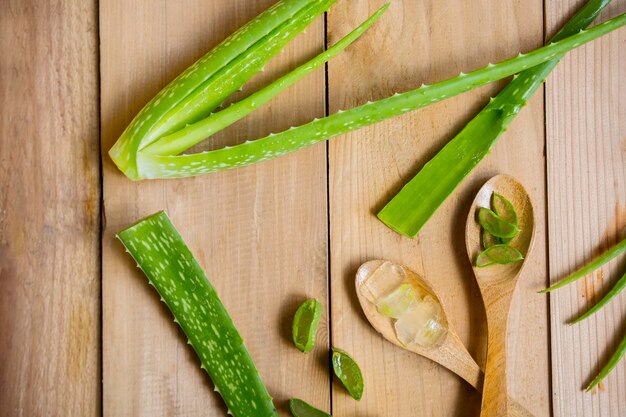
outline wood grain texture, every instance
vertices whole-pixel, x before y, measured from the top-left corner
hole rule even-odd
[[[518,179],[526,187],[539,214],[545,209],[543,101],[540,93],[530,102],[491,153],[437,212],[415,240],[401,237],[384,226],[374,215],[411,176],[486,103],[487,98],[498,91],[502,82],[351,134],[329,143],[332,328],[332,345],[346,350],[361,364],[365,379],[365,395],[359,403],[352,401],[337,383],[333,385],[333,413],[339,416],[389,416],[393,415],[466,416],[479,414],[480,397],[460,379],[431,362],[386,342],[365,322],[352,286],[355,272],[360,264],[370,259],[388,259],[408,266],[432,282],[445,305],[449,319],[479,364],[483,364],[486,340],[485,314],[464,246],[465,221],[474,195],[486,180],[497,173],[507,173]],[[360,42],[329,64],[329,104],[331,113],[377,98],[447,78],[517,54],[521,50],[528,50],[542,43],[543,2],[444,1],[393,1],[388,12]],[[536,245],[520,278],[512,305],[509,327],[508,371],[509,394],[538,417],[550,415],[547,300],[534,294],[546,277],[545,222],[540,218],[536,226]],[[339,2],[329,14],[328,35],[331,44],[383,2],[361,0],[352,2]]]
[[[97,23],[96,4],[92,1],[4,1],[0,10],[0,178],[0,416],[31,417],[62,415],[98,416],[100,412],[100,297],[100,187],[98,114]]]
[[[327,410],[330,406],[328,375],[328,319],[324,313],[316,350],[305,356],[291,343],[291,320],[298,305],[306,298],[315,297],[327,307],[327,210],[325,145],[321,145],[252,167],[189,179],[132,183],[117,170],[107,156],[103,157],[105,226],[103,237],[103,317],[104,415],[112,417],[137,416],[223,416],[226,411],[199,362],[156,295],[113,235],[139,218],[161,209],[166,210],[206,272],[233,318],[280,412],[287,413],[286,400],[294,395]],[[100,2],[103,152],[107,151],[134,115],[163,86],[204,53],[275,1],[188,1],[184,2],[104,0]],[[211,142],[211,146],[236,143],[308,121],[324,114],[324,72],[316,71],[245,120],[233,126]],[[319,19],[268,65],[265,72],[243,91],[243,95],[323,50],[323,21]]]
[[[626,66],[626,38],[624,30],[620,30],[569,54],[557,68],[546,85],[548,213],[550,250],[550,280],[554,282],[617,242],[626,227]],[[626,331],[626,294],[622,294],[594,316],[575,326],[567,326],[566,322],[584,311],[610,288],[626,265],[621,257],[593,274],[550,295],[552,352],[552,375],[554,416],[618,417],[626,415],[626,364],[622,361],[608,378],[589,394],[583,390],[614,351]],[[548,30],[552,33],[583,1],[570,0],[548,0],[546,4]],[[601,21],[626,11],[626,2],[615,1],[601,17]]]

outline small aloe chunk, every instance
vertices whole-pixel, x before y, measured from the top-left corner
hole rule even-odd
[[[490,233],[487,231],[483,229],[482,232],[482,244],[484,249],[486,249],[492,246],[497,245],[502,243],[500,239],[494,236]]]
[[[161,211],[142,220],[122,231],[117,235],[174,316],[174,321],[179,324],[199,358],[202,365],[215,385],[215,389],[222,397],[233,417],[266,417],[278,415],[271,398],[231,318],[199,264],[166,214]]]
[[[361,400],[364,390],[364,383],[362,374],[360,369],[356,362],[350,357],[350,355],[341,349],[333,348],[332,359],[332,363],[334,372],[347,390],[351,397],[357,400]]]
[[[315,299],[309,299],[300,305],[295,314],[292,326],[292,335],[295,346],[304,353],[310,352],[313,348],[315,344],[316,336],[322,312],[322,304]]]
[[[302,400],[298,399],[289,399],[289,405],[290,411],[293,417],[332,417],[331,415],[324,412],[308,404]]]
[[[478,221],[485,231],[496,237],[503,238],[513,238],[519,234],[519,228],[514,224],[508,222],[489,209],[482,207],[478,209]]]
[[[506,264],[518,262],[524,259],[523,255],[514,247],[504,244],[492,246],[486,249],[477,256],[476,263],[476,267],[484,267],[496,264]]]

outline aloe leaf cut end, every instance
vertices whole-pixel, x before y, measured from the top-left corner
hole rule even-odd
[[[148,278],[149,282],[157,291],[174,316],[174,321],[179,324],[199,358],[202,365],[215,385],[215,389],[222,397],[233,417],[266,417],[278,415],[271,398],[231,318],[205,274],[178,232],[165,213],[161,211],[142,220],[120,232],[117,236]]]

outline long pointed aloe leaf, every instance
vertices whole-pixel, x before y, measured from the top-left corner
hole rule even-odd
[[[179,324],[199,358],[229,410],[234,417],[266,417],[278,415],[271,398],[231,318],[204,272],[167,216],[164,212],[159,212],[142,220],[118,234],[119,238],[157,291],[174,316],[174,321]]]
[[[626,24],[626,13],[586,31],[581,31],[574,35],[531,52],[467,74],[462,74],[457,77],[429,86],[423,86],[417,89],[335,114],[286,131],[242,144],[213,151],[189,155],[156,155],[141,149],[135,154],[137,171],[133,173],[125,172],[131,179],[154,178],[170,178],[185,177],[245,166],[289,153],[336,136],[422,107],[511,75],[549,60]],[[208,136],[203,123],[199,123],[193,128],[186,130],[186,134]],[[220,112],[208,117],[214,118],[211,126],[219,124]],[[278,86],[270,85],[269,90],[278,90]],[[181,150],[176,145],[169,149]],[[177,138],[174,143],[185,138]],[[195,142],[197,137],[189,142]]]
[[[571,322],[572,325],[579,322],[594,314],[604,307],[607,304],[625,288],[626,288],[626,272],[616,283],[606,295],[589,309]]]
[[[626,334],[613,355],[594,379],[588,386],[585,390],[589,391],[593,388],[613,370],[624,356],[626,353]]]
[[[418,172],[378,214],[378,218],[389,227],[399,233],[409,237],[414,237],[439,207],[452,193],[461,182],[479,163],[487,154],[512,121],[562,58],[564,54],[554,54],[552,59],[542,64],[519,73],[509,84],[434,157]],[[551,42],[557,42],[575,34],[589,26],[611,0],[590,0],[554,37]]]
[[[139,179],[135,156],[138,151],[166,134],[176,130],[205,116],[240,88],[295,36],[301,32],[318,16],[328,9],[337,0],[281,0],[235,32],[220,44],[197,61],[156,95],[140,112],[133,120],[109,152],[112,159],[120,169],[131,179]]]
[[[338,54],[361,36],[389,7],[389,3],[387,3],[354,30],[321,54],[282,77],[261,90],[219,112],[169,135],[163,137],[143,150],[147,153],[157,155],[175,155],[206,139],[206,138],[248,115],[269,101],[280,92],[292,85],[298,80]]]
[[[567,285],[589,274],[602,266],[626,251],[626,237],[617,244],[590,262],[566,277],[544,290],[540,291],[540,293],[547,293]]]

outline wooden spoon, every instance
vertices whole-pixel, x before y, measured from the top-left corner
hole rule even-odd
[[[360,290],[361,285],[367,277],[387,261],[381,260],[372,260],[361,265],[356,274],[355,282],[357,297],[367,319],[374,328],[378,332],[387,340],[395,345],[429,359],[445,367],[461,377],[480,392],[483,384],[483,372],[467,350],[447,319],[444,306],[429,282],[406,266],[400,265],[405,271],[407,280],[414,285],[419,286],[428,291],[431,296],[440,303],[443,316],[442,321],[447,327],[447,332],[434,346],[426,347],[415,344],[406,346],[400,343],[396,336],[393,319],[383,315],[377,310],[376,306],[365,297]],[[511,398],[511,407],[512,415],[518,417],[531,417],[533,415]]]
[[[466,226],[466,247],[482,296],[486,311],[488,336],[487,354],[481,411],[481,417],[502,417],[510,415],[507,391],[506,362],[506,338],[508,318],[512,296],[520,273],[525,261],[502,265],[494,265],[483,267],[474,267],[477,255],[482,251],[481,242],[482,231],[476,217],[478,208],[483,207],[489,208],[492,195],[494,191],[502,195],[511,202],[517,213],[520,233],[510,244],[521,252],[525,259],[530,251],[534,235],[534,216],[531,200],[522,185],[512,177],[504,175],[497,175],[489,180],[479,191],[471,207]]]

